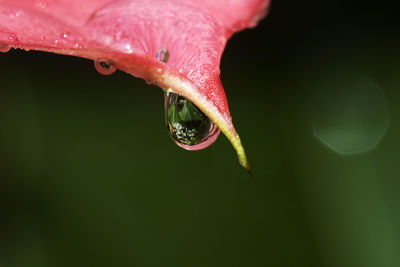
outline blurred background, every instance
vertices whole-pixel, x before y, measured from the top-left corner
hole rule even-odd
[[[237,34],[229,41],[221,63],[221,75],[236,128],[240,134],[255,176],[251,178],[239,165],[233,148],[223,134],[209,149],[196,152],[183,151],[173,143],[165,129],[162,90],[121,72],[106,77],[98,74],[89,60],[37,52],[12,51],[0,54],[0,267],[73,266],[316,266],[400,267],[400,140],[400,68],[399,3],[389,1],[276,1],[272,3],[270,15],[256,28]]]

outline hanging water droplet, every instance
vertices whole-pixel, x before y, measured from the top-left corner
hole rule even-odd
[[[196,106],[191,102],[182,96],[172,93],[172,89],[164,90],[165,102],[164,110],[165,112],[165,120],[168,133],[177,145],[187,150],[199,150],[205,148],[214,143],[220,133],[220,129]],[[156,56],[157,60],[167,63],[169,59],[169,53],[167,49],[162,48],[157,51]]]
[[[209,146],[217,139],[220,131],[218,127],[199,109],[191,102],[178,94],[167,92],[165,95],[165,118],[167,129],[171,137],[176,144],[181,147],[188,150],[199,150]]]
[[[5,53],[10,51],[11,47],[9,45],[5,44],[0,44],[0,52],[1,52]]]
[[[158,50],[156,56],[157,59],[165,63],[167,63],[169,58],[169,53],[167,49],[163,48],[162,48]]]
[[[94,62],[96,70],[100,73],[104,75],[110,75],[115,72],[117,68],[115,62],[110,60],[104,59],[98,59]]]

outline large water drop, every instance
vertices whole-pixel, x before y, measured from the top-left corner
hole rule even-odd
[[[179,146],[187,150],[199,150],[205,148],[214,143],[220,133],[220,129],[196,106],[191,102],[185,98],[168,90],[165,93],[165,119],[167,130],[173,141]],[[156,56],[157,60],[167,63],[169,59],[169,51],[165,48],[160,48],[157,52]]]
[[[165,118],[167,129],[171,137],[176,144],[181,147],[188,150],[199,150],[207,147],[213,143],[217,138],[220,132],[219,128],[199,109],[191,102],[178,94],[169,92],[165,94]]]
[[[116,63],[110,60],[104,59],[98,59],[94,62],[96,70],[100,73],[104,75],[110,75],[112,74],[117,70]]]

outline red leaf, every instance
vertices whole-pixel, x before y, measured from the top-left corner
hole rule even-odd
[[[183,96],[191,101],[203,111],[225,134],[232,143],[238,154],[240,162],[245,168],[249,169],[245,154],[238,135],[233,127],[224,91],[219,78],[219,68],[220,58],[227,40],[235,31],[254,26],[265,14],[269,0],[117,0],[85,0],[0,0],[0,45],[7,45],[14,48],[33,49],[94,59],[106,59],[114,61],[119,69],[158,85],[165,90],[170,90]],[[155,56],[160,47],[169,50],[169,60],[167,64],[157,60]]]

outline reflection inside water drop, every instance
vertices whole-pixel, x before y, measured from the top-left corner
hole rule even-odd
[[[98,59],[94,62],[96,70],[100,73],[104,75],[109,75],[113,74],[116,70],[117,68],[115,62],[105,59]]]
[[[220,130],[205,114],[192,103],[180,95],[169,92],[165,94],[165,119],[168,133],[178,146],[188,150],[199,150],[207,147],[213,143],[218,137]]]

